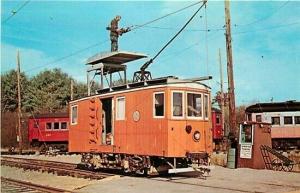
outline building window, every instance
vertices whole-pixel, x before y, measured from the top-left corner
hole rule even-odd
[[[295,124],[300,124],[300,116],[295,116],[294,119]]]
[[[61,122],[61,129],[67,129],[67,122]]]
[[[172,113],[173,117],[183,117],[183,93],[179,92],[173,92],[172,109]]]
[[[216,115],[216,124],[220,124],[220,115]]]
[[[247,119],[248,121],[252,121],[252,114],[247,114]]]
[[[72,106],[71,109],[71,124],[73,125],[77,124],[78,120],[78,106],[76,105],[77,106]]]
[[[252,125],[241,125],[240,128],[241,126],[240,131],[240,144],[251,143],[252,145],[253,141],[253,132]]]
[[[164,117],[164,93],[154,93],[154,117]]]
[[[52,129],[52,124],[53,123],[50,122],[46,123],[46,129],[48,129],[48,130]]]
[[[287,125],[292,125],[293,123],[292,116],[285,116],[284,119],[284,124]]]
[[[260,115],[256,115],[256,122],[262,122],[262,116]]]
[[[187,100],[188,108],[187,106],[188,113],[188,117],[202,117],[202,99],[201,94],[188,93],[187,96]]]
[[[271,117],[271,121],[272,125],[280,125],[280,117]]]
[[[204,113],[205,119],[208,119],[209,111],[208,113],[209,109],[209,104],[208,95],[204,95]]]
[[[125,97],[121,97],[117,98],[116,103],[117,101],[116,110],[116,120],[125,120]]]

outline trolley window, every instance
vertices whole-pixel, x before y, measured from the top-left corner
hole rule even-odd
[[[202,117],[202,95],[200,94],[191,93],[187,93],[187,105],[188,117],[198,117],[198,118]]]
[[[209,111],[208,113],[209,109],[209,100],[208,95],[204,95],[204,113],[205,119],[208,119]]]
[[[292,116],[284,116],[284,124],[287,125],[292,125],[293,123]]]
[[[67,122],[61,122],[61,129],[67,129]]]
[[[181,92],[173,92],[172,99],[172,116],[175,117],[183,117],[183,93]]]
[[[71,109],[71,124],[73,125],[77,124],[78,120],[78,106],[76,105],[77,106],[72,106]]]
[[[272,125],[280,125],[280,117],[271,117],[271,121]]]
[[[34,120],[34,128],[39,128],[39,121],[38,120]]]
[[[117,101],[116,110],[116,120],[125,120],[125,97],[121,97],[117,98],[116,103]]]
[[[216,124],[218,124],[219,126],[220,122],[220,115],[218,113],[216,116]]]
[[[295,124],[300,124],[300,116],[295,116],[294,118]]]
[[[50,130],[51,128],[52,130],[52,123],[51,122],[47,122],[46,125],[46,129]]]
[[[160,118],[164,117],[164,93],[154,93],[154,117],[156,118]]]
[[[59,122],[54,122],[54,129],[57,130],[59,129]]]

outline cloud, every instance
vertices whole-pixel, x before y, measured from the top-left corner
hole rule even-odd
[[[39,66],[43,64],[51,61],[51,59],[47,55],[42,52],[37,50],[19,47],[16,47],[12,45],[3,43],[1,46],[2,51],[1,52],[1,69],[2,73],[3,73],[12,69],[16,69],[16,56],[18,49],[20,52],[20,56],[21,70],[23,71],[27,71],[33,68],[39,67]],[[33,73],[28,73],[31,74]]]
[[[33,49],[18,47],[8,44],[3,43],[1,46],[1,73],[4,73],[8,71],[16,68],[16,58],[17,50],[20,50],[20,55],[21,71],[24,72],[31,77],[42,71],[47,69],[60,68],[74,78],[79,81],[85,82],[86,77],[84,71],[85,73],[85,66],[82,62],[82,58],[79,56],[71,57],[65,60],[63,60],[53,63],[53,61],[57,61],[57,58],[52,57],[41,51]]]

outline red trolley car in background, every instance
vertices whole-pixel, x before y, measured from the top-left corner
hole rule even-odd
[[[212,128],[213,138],[214,142],[219,141],[223,139],[224,135],[223,125],[222,114],[220,110],[215,108],[212,108]]]
[[[47,114],[40,114],[29,117],[28,124],[29,141],[32,146],[35,147],[51,147],[53,148],[62,150],[67,151],[68,146],[69,130],[69,117],[68,113],[49,113]]]

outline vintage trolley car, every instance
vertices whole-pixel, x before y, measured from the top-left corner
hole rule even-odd
[[[101,87],[96,94],[70,102],[70,119],[69,152],[83,152],[82,162],[87,166],[94,168],[120,168],[126,172],[145,173],[155,173],[164,171],[175,172],[191,169],[191,165],[196,170],[195,164],[207,164],[209,155],[212,151],[211,112],[210,104],[211,99],[209,87],[199,82],[201,79],[189,79],[181,80],[175,77],[168,77],[131,83],[126,83],[126,63],[146,56],[137,53],[121,52],[113,52],[94,56],[88,60],[89,67],[88,72],[94,70],[101,75]],[[112,72],[124,71],[125,80],[122,85],[112,86]],[[106,74],[110,76],[108,89],[103,87],[103,78]]]
[[[219,141],[223,140],[224,134],[223,123],[221,110],[220,110],[216,108],[212,108],[212,126],[213,138],[214,142],[221,142]]]
[[[47,114],[39,114],[29,117],[28,121],[28,125],[29,141],[33,147],[43,147],[43,149],[49,147],[66,151],[68,146],[69,120],[69,118],[68,113],[49,113]]]

